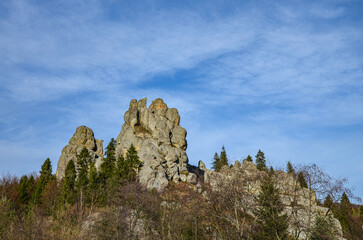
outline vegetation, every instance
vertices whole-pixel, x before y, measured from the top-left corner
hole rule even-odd
[[[281,202],[280,202],[278,190],[274,186],[275,184],[273,180],[270,176],[265,179],[261,185],[261,191],[258,197],[259,206],[255,214],[257,217],[257,223],[256,230],[254,234],[253,238],[257,240],[272,239],[289,239],[288,226],[288,216],[285,214],[283,214],[283,206]]]
[[[214,158],[212,164],[212,169],[217,172],[219,172],[223,166],[227,165],[228,167],[229,165],[226,151],[224,146],[222,146],[222,151],[221,151],[219,156],[218,153],[215,153]]]
[[[258,170],[265,171],[267,170],[266,162],[265,157],[263,152],[259,149],[257,154],[256,155],[256,166]]]
[[[45,159],[39,175],[24,175],[19,179],[8,175],[0,179],[0,239],[165,239],[297,239],[299,233],[288,233],[288,224],[294,224],[294,214],[288,215],[283,212],[284,206],[281,201],[276,177],[280,171],[266,165],[264,153],[259,149],[255,161],[262,171],[260,175],[250,175],[228,181],[218,181],[218,190],[212,191],[209,185],[201,183],[201,191],[209,194],[200,194],[185,183],[176,184],[171,181],[167,188],[161,192],[147,190],[135,180],[141,164],[135,147],[131,145],[125,154],[116,158],[115,142],[112,138],[105,152],[105,160],[99,173],[91,160],[88,150],[84,148],[78,155],[76,161],[69,161],[66,167],[64,178],[57,182],[52,174],[51,160]],[[344,237],[348,239],[358,239],[362,236],[363,206],[355,205],[350,202],[352,194],[344,185],[344,181],[331,178],[315,165],[297,166],[287,163],[287,171],[296,177],[297,189],[302,184],[305,188],[314,190],[324,201],[323,206],[328,207],[343,227]],[[311,229],[301,229],[308,233],[308,239],[335,239],[336,231],[331,217],[314,216],[311,221]],[[221,167],[229,164],[224,146],[221,153],[216,155],[214,169],[219,171]],[[259,195],[255,194],[251,183],[261,182]],[[291,211],[299,212],[299,205],[290,205]]]
[[[251,156],[249,155],[243,160],[245,160],[249,162],[253,162],[253,160]]]

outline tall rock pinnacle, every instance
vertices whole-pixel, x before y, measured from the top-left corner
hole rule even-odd
[[[186,138],[187,131],[179,125],[180,121],[180,117],[177,109],[173,108],[168,108],[162,99],[158,98],[153,101],[148,109],[146,106],[146,98],[137,101],[136,99],[131,100],[129,109],[124,116],[125,123],[123,124],[122,129],[116,140],[116,152],[117,156],[124,155],[132,143],[136,147],[142,166],[138,174],[141,183],[150,189],[155,188],[160,190],[167,186],[169,180],[177,182],[181,181],[196,182],[196,174],[188,172],[188,158],[186,152],[187,145]]]
[[[103,154],[103,141],[94,138],[94,134],[91,128],[84,126],[79,126],[74,134],[70,140],[68,145],[63,148],[62,153],[59,159],[57,166],[56,177],[59,179],[63,179],[66,167],[69,161],[72,160],[76,163],[76,156],[81,152],[82,148],[86,147],[88,149],[93,161],[96,161],[100,163],[101,162],[96,160],[102,160]]]

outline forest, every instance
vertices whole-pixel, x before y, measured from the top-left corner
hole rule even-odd
[[[77,161],[68,161],[64,178],[59,182],[52,173],[52,164],[49,158],[45,160],[38,174],[23,175],[20,179],[10,175],[3,176],[0,181],[0,239],[171,239],[301,239],[301,235],[288,230],[292,220],[283,210],[284,206],[281,200],[274,176],[278,171],[283,171],[296,178],[301,188],[315,190],[317,205],[327,207],[340,222],[345,239],[363,239],[363,206],[351,203],[352,199],[359,203],[360,199],[354,196],[351,189],[346,187],[347,179],[336,179],[330,176],[315,164],[294,166],[289,161],[285,169],[276,169],[267,165],[264,154],[260,149],[254,159],[249,155],[243,160],[255,163],[258,170],[265,173],[263,178],[250,180],[261,182],[260,192],[256,197],[257,207],[246,201],[248,192],[241,190],[246,183],[246,179],[235,179],[230,182],[222,182],[218,191],[213,190],[209,184],[204,182],[201,171],[198,176],[200,187],[197,189],[184,182],[175,183],[171,181],[164,191],[148,190],[138,182],[138,171],[141,165],[136,149],[131,145],[126,154],[117,158],[115,154],[115,140],[112,139],[106,148],[104,159],[100,171],[97,171],[86,147],[77,155]],[[339,239],[330,218],[316,217],[308,232],[306,239]],[[224,146],[221,152],[214,155],[212,166],[216,173],[227,167],[232,169]]]

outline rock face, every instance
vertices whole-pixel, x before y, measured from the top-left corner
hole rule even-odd
[[[103,141],[101,140],[95,139],[93,131],[89,128],[85,126],[79,126],[76,130],[72,137],[69,141],[69,144],[63,148],[62,153],[59,159],[57,166],[56,177],[59,179],[63,179],[66,167],[69,161],[72,160],[76,163],[76,156],[81,152],[82,148],[86,147],[88,149],[93,161],[96,161],[96,168],[100,165],[103,154]]]
[[[328,208],[322,207],[317,204],[316,195],[314,191],[306,188],[302,188],[294,175],[281,171],[276,171],[272,177],[279,192],[281,202],[284,207],[284,212],[289,216],[289,230],[291,234],[299,239],[307,239],[309,236],[309,232],[315,224],[315,218],[318,216],[329,219],[335,230],[336,239],[343,239],[342,229],[339,221],[335,219],[332,213]],[[267,173],[263,171],[259,171],[253,162],[244,161],[242,167],[240,163],[236,162],[233,167],[223,166],[219,172],[215,172],[204,168],[204,181],[209,184],[214,191],[224,191],[224,189],[230,189],[237,185],[241,188],[238,190],[243,192],[244,203],[248,206],[247,209],[254,209],[258,204],[257,197],[260,191],[261,180],[267,177]],[[248,213],[254,215],[253,210]]]
[[[186,138],[187,131],[179,125],[180,121],[180,117],[177,108],[168,108],[161,98],[155,99],[147,109],[146,104],[147,98],[138,101],[135,99],[131,100],[129,109],[124,115],[124,123],[121,131],[116,140],[116,156],[125,155],[128,148],[133,144],[137,150],[142,166],[138,174],[140,182],[149,189],[155,188],[161,190],[167,186],[169,180],[177,182],[181,181],[196,182],[196,176],[188,171],[188,158],[186,152],[187,145]]]

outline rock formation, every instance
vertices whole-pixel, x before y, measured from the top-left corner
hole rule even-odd
[[[279,193],[281,202],[284,207],[284,212],[289,216],[289,231],[294,236],[298,235],[298,239],[305,239],[309,236],[309,232],[314,225],[316,216],[329,218],[336,231],[336,239],[343,239],[342,228],[339,221],[335,219],[333,214],[328,208],[322,207],[317,204],[316,195],[314,191],[306,188],[302,188],[294,175],[281,171],[277,171],[273,174],[272,178]],[[208,169],[204,169],[204,179],[206,183],[210,185],[213,191],[223,191],[226,189],[232,189],[234,185],[240,187],[239,190],[243,192],[244,202],[248,205],[248,209],[253,209],[258,205],[257,198],[260,191],[261,180],[268,176],[266,172],[258,170],[253,162],[244,161],[242,167],[240,163],[236,162],[233,167],[223,166],[219,173]],[[248,213],[253,216],[253,210]]]
[[[93,131],[89,128],[85,126],[79,126],[76,130],[72,137],[69,141],[69,144],[63,148],[62,153],[59,159],[57,166],[56,177],[59,179],[63,179],[66,167],[69,161],[72,160],[76,163],[77,158],[76,157],[81,151],[85,147],[88,149],[93,161],[96,161],[96,167],[99,167],[101,160],[103,156],[103,141],[101,140],[95,139]]]
[[[180,121],[180,117],[177,108],[168,108],[161,98],[155,99],[147,109],[146,104],[147,98],[138,101],[135,99],[131,100],[129,109],[124,115],[124,123],[121,131],[116,140],[116,156],[125,155],[128,148],[133,144],[137,150],[142,166],[138,174],[140,182],[149,189],[155,188],[161,190],[167,186],[169,180],[177,182],[181,181],[196,182],[196,175],[188,171],[188,158],[186,152],[187,145],[186,138],[187,131],[179,125]]]

